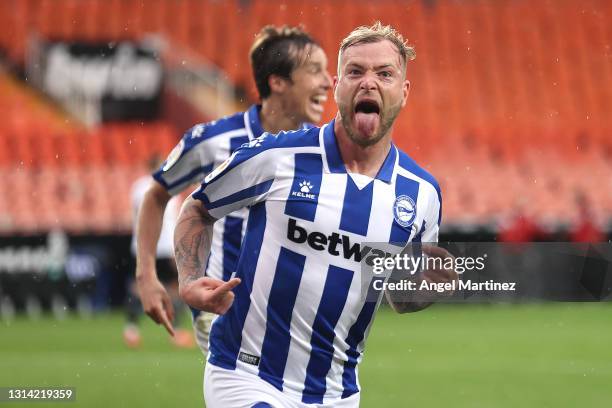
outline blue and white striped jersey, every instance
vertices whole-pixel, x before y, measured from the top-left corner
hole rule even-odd
[[[225,163],[208,175],[193,197],[202,201],[212,216],[219,218],[248,205],[251,209],[236,274],[243,282],[234,289],[235,300],[228,312],[215,320],[211,329],[209,363],[228,369],[239,369],[255,374],[284,392],[307,403],[325,403],[349,396],[359,391],[357,368],[377,306],[377,302],[366,302],[361,293],[360,261],[369,249],[363,242],[390,242],[402,245],[410,241],[437,242],[441,210],[440,190],[434,178],[393,145],[376,178],[347,173],[337,146],[333,122],[323,127],[270,135],[266,133],[237,150]]]
[[[222,163],[236,150],[243,144],[260,136],[263,132],[258,113],[259,106],[253,105],[247,111],[234,114],[209,123],[196,125],[186,132],[179,143],[170,154],[165,162],[152,176],[172,195],[176,195],[192,184],[200,183],[205,176]],[[248,212],[246,209],[238,209],[215,224],[211,252],[206,271],[207,276],[227,280],[235,270]]]

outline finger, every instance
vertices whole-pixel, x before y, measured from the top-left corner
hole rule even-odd
[[[158,310],[162,309],[161,308],[161,305],[151,305],[144,308],[145,313],[156,323],[159,324],[162,322],[160,322]]]
[[[162,301],[167,315],[170,322],[174,322],[174,310],[172,302],[169,296],[165,294],[163,295]]]
[[[175,333],[173,327],[168,318],[167,314],[163,311],[161,311],[160,315],[160,319],[161,323],[165,328],[170,335],[174,337]]]
[[[197,284],[205,287],[208,289],[216,289],[225,284],[226,282],[222,280],[214,278],[206,277],[201,277],[203,278],[199,278],[196,282]]]
[[[217,296],[221,295],[230,291],[242,282],[239,278],[233,278],[231,279],[215,289],[214,290],[213,296]]]

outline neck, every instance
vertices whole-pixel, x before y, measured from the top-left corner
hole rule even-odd
[[[365,147],[359,145],[352,141],[342,125],[340,116],[338,112],[334,125],[334,130],[341,157],[346,168],[349,173],[356,173],[375,178],[383,164],[388,154],[391,147],[391,130],[377,143],[373,145]]]
[[[271,96],[262,101],[262,108],[260,114],[260,121],[264,131],[275,134],[281,131],[292,130],[298,129],[301,124],[296,120],[295,116],[286,114],[286,109],[279,99]]]

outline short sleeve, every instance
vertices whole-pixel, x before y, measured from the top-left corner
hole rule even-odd
[[[178,144],[176,145],[162,165],[152,176],[167,190],[170,195],[175,195],[186,189],[190,185],[198,182],[213,169],[215,157],[215,148],[208,143],[207,124],[200,124],[193,127],[186,132]]]
[[[441,192],[439,186],[434,184],[435,193],[431,194],[431,198],[426,212],[425,221],[425,229],[422,236],[422,242],[427,242],[431,243],[438,242],[438,238],[441,220],[442,208],[442,203]]]
[[[265,200],[275,177],[278,151],[275,144],[276,136],[265,133],[263,135],[247,144],[243,145],[205,178],[200,187],[192,194],[193,198],[201,200],[211,215],[218,219],[238,209],[252,205]]]

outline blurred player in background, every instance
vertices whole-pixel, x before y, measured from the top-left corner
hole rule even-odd
[[[393,122],[407,101],[409,83],[406,79],[406,62],[414,57],[414,51],[394,29],[377,24],[355,29],[341,44],[334,95],[339,111],[332,122],[322,127],[262,136],[239,150],[204,180],[200,189],[185,201],[175,231],[175,246],[181,296],[190,306],[222,314],[214,321],[210,335],[210,350],[203,386],[208,408],[257,407],[358,407],[360,398],[357,368],[378,302],[366,302],[361,292],[360,262],[370,249],[365,242],[398,243],[398,251],[409,242],[436,242],[441,218],[440,189],[435,179],[391,143]],[[211,237],[215,221],[245,206],[250,207],[248,224],[235,277],[226,282],[204,276],[202,268],[212,247]],[[430,303],[406,301],[392,293],[386,293],[390,303],[399,312],[418,311]],[[450,282],[456,279],[456,272],[444,269],[425,270],[419,278],[432,282]],[[429,256],[447,257],[443,248],[423,248]]]
[[[254,77],[261,100],[261,105],[253,105],[248,110],[209,123],[196,125],[186,133],[159,170],[154,173],[142,204],[138,221],[138,235],[137,279],[140,296],[146,312],[154,321],[165,326],[169,333],[173,334],[173,307],[166,291],[159,281],[155,267],[155,247],[159,238],[163,211],[169,199],[202,179],[211,171],[222,163],[243,144],[251,142],[265,131],[275,133],[282,130],[298,129],[308,123],[320,122],[328,92],[331,87],[331,78],[327,70],[327,58],[318,43],[305,32],[298,28],[266,26],[260,31],[251,47],[250,58]],[[227,280],[235,270],[248,212],[245,208],[229,214],[215,225],[210,256],[201,266],[200,272],[219,280]],[[197,341],[205,354],[208,347],[208,333],[214,315],[193,310]]]
[[[174,310],[179,310],[185,306],[178,295],[177,276],[177,271],[174,259],[173,242],[173,233],[179,211],[179,203],[177,198],[172,198],[167,204],[164,212],[161,230],[155,253],[156,258],[155,263],[158,276],[168,290],[172,305]],[[124,329],[123,335],[126,345],[131,348],[136,348],[140,346],[142,341],[138,323],[142,310],[142,306],[137,296],[136,286],[133,277],[128,282],[128,296],[126,308],[127,323]],[[134,182],[131,191],[131,198],[135,231],[138,212],[150,183],[150,176],[143,176]],[[178,329],[172,341],[179,347],[194,347],[193,337],[190,331]],[[134,258],[133,267],[136,263],[137,245],[137,234],[134,230],[131,243],[131,252]],[[161,161],[159,157],[155,156],[149,160],[148,167],[149,171],[155,171],[160,165]],[[181,313],[176,313],[175,325],[179,326]]]

